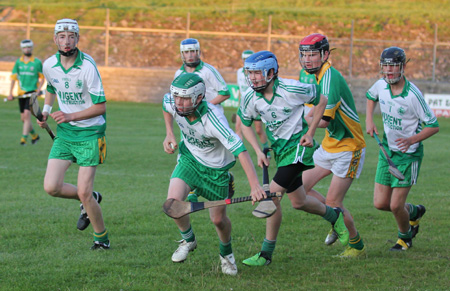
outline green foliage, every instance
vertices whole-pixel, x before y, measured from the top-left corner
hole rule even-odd
[[[345,202],[368,249],[369,259],[341,260],[332,257],[344,250],[338,245],[327,247],[322,243],[331,225],[319,217],[292,209],[286,196],[283,200],[283,223],[271,265],[263,268],[246,268],[239,262],[259,251],[264,235],[264,221],[251,216],[251,203],[242,203],[228,207],[228,214],[233,224],[233,249],[238,262],[239,275],[235,278],[222,275],[220,270],[218,239],[206,210],[190,215],[199,246],[183,264],[173,264],[170,259],[180,235],[173,221],[163,214],[161,207],[165,200],[170,176],[176,161],[176,156],[165,154],[161,148],[165,134],[164,123],[160,105],[108,102],[108,156],[105,164],[98,167],[96,176],[95,189],[104,195],[102,207],[106,225],[110,233],[112,250],[104,252],[89,251],[92,239],[92,227],[80,233],[76,228],[79,210],[77,201],[53,198],[44,192],[42,186],[51,141],[44,130],[37,128],[42,140],[35,145],[19,146],[21,126],[16,102],[7,102],[0,107],[2,134],[0,148],[2,155],[0,167],[0,286],[1,290],[274,290],[387,290],[400,289],[447,290],[450,279],[448,244],[448,230],[450,226],[450,215],[448,211],[448,173],[445,158],[450,155],[449,143],[450,119],[438,119],[442,131],[425,142],[425,155],[418,184],[412,188],[407,202],[422,203],[428,207],[412,249],[405,253],[393,254],[387,251],[395,242],[397,233],[395,221],[391,213],[376,210],[373,206],[373,184],[378,151],[375,141],[366,135],[367,150],[363,173],[352,185]],[[238,162],[233,169],[236,179],[236,196],[249,195],[249,186]],[[68,170],[65,181],[75,184],[78,166],[74,165]],[[328,178],[315,188],[322,193],[326,193],[329,183]],[[276,171],[272,162],[270,172],[271,178]],[[317,141],[323,134],[323,130],[317,130]],[[225,109],[229,119],[234,110]],[[376,116],[377,126],[381,128],[380,117]],[[55,125],[51,120],[50,127],[55,130]]]

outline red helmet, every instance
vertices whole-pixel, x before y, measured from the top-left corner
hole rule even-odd
[[[300,63],[305,70],[309,73],[314,73],[318,71],[326,60],[324,57],[324,52],[329,51],[329,44],[328,40],[326,36],[318,33],[313,34],[309,35],[302,39],[299,45],[299,57]],[[302,60],[302,53],[310,52],[313,51],[319,51],[321,55],[322,62],[319,66],[312,68],[306,68],[305,64]]]

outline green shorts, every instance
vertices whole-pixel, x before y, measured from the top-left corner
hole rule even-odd
[[[391,158],[401,173],[404,175],[405,179],[401,181],[393,176],[389,171],[389,165],[383,154],[380,151],[375,180],[376,183],[388,186],[392,188],[409,187],[416,184],[418,179],[421,164],[422,160],[422,157],[418,157],[415,159],[405,160],[401,162],[395,156]]]
[[[53,145],[50,153],[48,158],[51,159],[69,160],[78,164],[78,165],[83,167],[94,166],[104,163],[106,156],[106,138],[104,135],[103,137],[96,139],[85,141],[78,142],[74,142],[68,141],[58,137],[55,137]]]
[[[299,144],[296,146],[284,149],[284,151],[280,154],[274,153],[274,157],[278,167],[287,166],[291,164],[301,163],[305,166],[303,170],[314,168],[314,163],[313,156],[315,151],[319,146],[314,139],[314,145],[311,147],[304,147]]]
[[[178,178],[184,181],[197,195],[201,196],[210,201],[214,201],[226,199],[228,194],[228,189],[229,177],[228,170],[213,169],[206,167],[194,160],[183,155],[180,155],[178,161],[171,178]]]

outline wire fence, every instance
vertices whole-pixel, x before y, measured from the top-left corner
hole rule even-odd
[[[105,17],[104,26],[80,26],[82,38],[79,47],[92,56],[100,66],[125,67],[176,67],[180,65],[178,45],[183,38],[194,37],[200,40],[203,59],[220,69],[236,69],[241,66],[240,53],[249,48],[255,51],[269,50],[275,53],[279,59],[280,73],[287,75],[297,75],[299,70],[298,55],[298,43],[305,35],[279,34],[272,33],[272,16],[268,16],[266,33],[207,31],[191,29],[191,14],[187,12],[185,29],[138,28],[111,26],[109,9],[105,9]],[[380,53],[384,48],[395,45],[404,48],[411,61],[408,65],[408,74],[412,79],[439,82],[450,81],[450,42],[438,42],[438,25],[434,24],[434,35],[429,41],[417,40],[391,40],[367,39],[354,37],[355,23],[353,20],[347,37],[336,37],[328,35],[331,47],[336,48],[332,53],[332,64],[347,78],[374,78],[378,76],[378,62]],[[31,38],[35,43],[35,54],[44,59],[54,54],[55,47],[52,39],[54,24],[37,23],[31,22],[31,10],[29,7],[26,23],[0,22],[0,60],[13,61],[21,54],[17,44],[24,38]]]

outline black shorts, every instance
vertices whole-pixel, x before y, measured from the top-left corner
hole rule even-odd
[[[19,98],[18,100],[19,104],[19,108],[21,114],[22,112],[23,114],[24,110],[30,110],[30,106],[29,108],[30,102],[30,97],[26,98]]]
[[[302,174],[306,169],[305,165],[301,163],[292,164],[287,166],[279,167],[273,179],[276,183],[286,189],[286,193],[290,193],[294,191],[303,185],[302,180]]]

